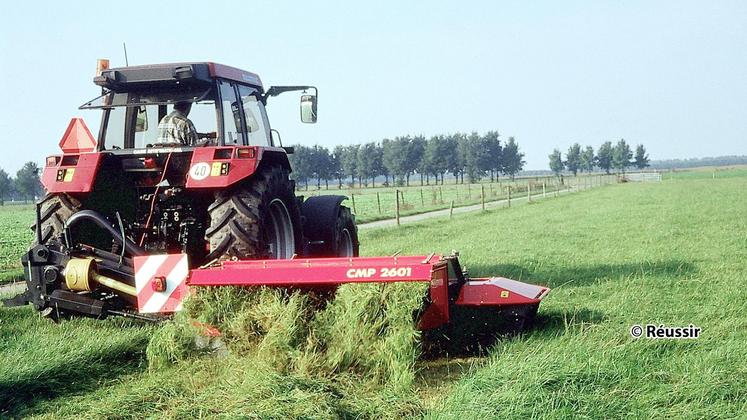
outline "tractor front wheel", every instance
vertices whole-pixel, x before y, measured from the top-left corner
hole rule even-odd
[[[357,257],[359,254],[359,244],[355,222],[354,218],[349,208],[344,206],[340,206],[339,214],[336,222],[335,231],[335,250],[334,255],[340,257]]]

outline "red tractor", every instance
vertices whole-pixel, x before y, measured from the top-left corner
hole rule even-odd
[[[102,95],[80,107],[104,110],[96,139],[81,120],[73,119],[60,144],[64,154],[47,158],[42,181],[49,194],[37,204],[34,243],[23,257],[28,291],[5,303],[12,306],[31,304],[51,318],[75,314],[101,318],[112,314],[153,320],[179,310],[191,287],[218,286],[252,287],[263,286],[333,291],[339,284],[366,282],[427,282],[430,288],[417,322],[421,329],[463,331],[475,329],[490,334],[501,312],[522,327],[532,320],[548,289],[503,278],[469,278],[455,256],[360,257],[356,223],[342,196],[296,197],[287,148],[274,136],[265,109],[269,98],[290,91],[301,91],[301,122],[316,123],[317,89],[311,86],[283,86],[264,89],[258,75],[211,62],[103,68],[93,82],[102,87]],[[169,122],[175,110],[188,115],[190,124]],[[189,136],[175,136],[176,126],[189,132]]]
[[[127,312],[134,304],[130,287],[134,284],[131,256],[177,253],[190,255],[190,268],[228,259],[289,258],[296,256],[357,256],[359,246],[354,218],[348,208],[341,205],[344,196],[296,197],[288,156],[292,149],[279,144],[279,136],[274,136],[265,109],[269,98],[290,91],[301,91],[301,120],[306,123],[316,123],[317,89],[311,86],[288,86],[264,88],[257,74],[215,63],[199,62],[103,69],[93,81],[102,88],[102,95],[80,107],[104,110],[97,141],[80,120],[73,120],[61,144],[64,155],[48,157],[41,181],[49,194],[38,203],[35,247],[22,261],[27,268],[28,291],[16,301],[29,301],[45,313],[72,312],[101,316],[114,312]],[[159,122],[172,112],[176,103],[191,103],[189,118],[204,139],[190,145],[159,139]],[[93,258],[100,276],[116,279],[123,287],[94,288],[91,283],[81,290],[65,282],[65,267],[72,258]]]

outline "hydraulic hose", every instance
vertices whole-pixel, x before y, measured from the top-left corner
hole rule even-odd
[[[67,221],[65,224],[65,229],[70,229],[75,224],[82,220],[88,220],[92,221],[100,227],[107,231],[111,236],[121,244],[129,255],[136,256],[140,256],[145,255],[145,250],[125,237],[123,237],[121,233],[113,227],[110,224],[102,215],[92,210],[83,210],[73,214]]]

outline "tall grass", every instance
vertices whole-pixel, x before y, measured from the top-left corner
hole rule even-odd
[[[241,367],[234,375],[250,375],[255,382],[258,368],[264,386],[283,379],[297,382],[301,386],[320,387],[332,395],[347,396],[343,399],[324,402],[333,418],[340,415],[363,416],[412,414],[418,407],[412,385],[414,380],[414,366],[417,359],[419,334],[414,325],[414,315],[421,305],[426,285],[397,284],[389,286],[373,285],[344,286],[339,289],[335,298],[327,304],[320,297],[310,293],[268,289],[209,288],[201,290],[189,300],[186,311],[159,329],[148,345],[147,354],[151,373],[162,374],[173,369],[190,368],[196,364],[207,363],[211,365],[218,360]],[[206,325],[217,327],[222,335],[207,342],[200,330]],[[282,408],[284,395],[267,407],[267,415],[284,417],[288,413],[271,411]],[[209,386],[223,386],[218,382]]]

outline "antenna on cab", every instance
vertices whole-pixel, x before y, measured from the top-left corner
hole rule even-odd
[[[127,53],[126,44],[127,43],[123,42],[123,47],[125,59],[126,66],[129,66],[128,61],[128,57]]]

